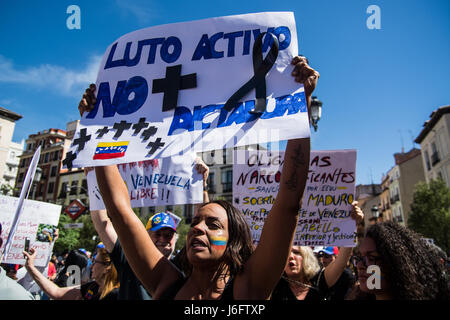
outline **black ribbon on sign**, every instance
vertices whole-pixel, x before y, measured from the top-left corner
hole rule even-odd
[[[238,104],[240,99],[247,95],[251,90],[255,89],[255,108],[249,113],[261,115],[266,111],[266,84],[265,77],[274,64],[278,56],[279,48],[279,43],[277,37],[271,33],[263,32],[256,38],[253,48],[253,64],[254,76],[231,96],[225,104],[223,108],[230,112]],[[272,36],[272,44],[269,52],[263,61],[262,40],[265,34]]]

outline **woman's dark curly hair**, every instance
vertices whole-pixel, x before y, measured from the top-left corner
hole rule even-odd
[[[387,269],[387,279],[389,282],[392,298],[396,300],[449,300],[449,290],[443,266],[438,255],[430,247],[426,241],[420,235],[409,229],[396,223],[389,221],[370,226],[366,232],[366,236],[374,240],[377,250],[381,257],[383,264]]]
[[[229,236],[226,248],[219,266],[216,278],[222,277],[227,269],[230,275],[235,276],[241,271],[244,265],[251,255],[254,249],[250,229],[242,213],[229,202],[224,200],[215,200],[202,205],[199,209],[207,205],[213,204],[217,204],[224,208],[227,214],[228,226],[228,236]],[[180,263],[183,271],[188,277],[192,271],[192,266],[187,258],[186,250],[182,250],[180,253]]]

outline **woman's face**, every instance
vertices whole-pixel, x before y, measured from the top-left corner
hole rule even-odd
[[[377,250],[375,241],[369,237],[365,237],[362,241],[360,247],[360,259],[356,265],[360,284],[360,289],[364,292],[375,294],[380,294],[388,291],[388,282],[386,278],[387,271],[380,255]],[[368,272],[368,266],[373,266],[371,272]],[[378,267],[380,272],[378,274]]]
[[[300,250],[299,246],[293,246],[291,250],[290,254],[288,258],[287,263],[284,270],[286,274],[289,278],[295,278],[301,275],[302,271],[302,266],[303,258],[300,252]]]
[[[97,281],[98,284],[103,279],[106,274],[109,270],[111,264],[103,260],[100,254],[97,254],[93,263],[92,268],[92,278]]]
[[[223,255],[227,246],[229,236],[228,233],[228,221],[227,214],[224,208],[217,204],[213,203],[204,206],[198,210],[192,221],[190,231],[188,232],[186,246],[188,260],[193,264],[200,263],[204,264],[209,262],[216,263]]]

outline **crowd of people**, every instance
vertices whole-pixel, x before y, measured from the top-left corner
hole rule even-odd
[[[132,209],[127,189],[116,166],[95,167],[95,172],[106,210],[91,211],[90,215],[101,241],[92,254],[82,249],[69,251],[62,259],[53,255],[44,271],[34,265],[36,253],[33,249],[23,252],[27,263],[20,269],[8,266],[0,269],[0,299],[32,299],[37,297],[56,300],[171,300],[175,299],[186,300],[334,300],[387,299],[410,300],[414,299],[449,300],[448,258],[408,228],[392,222],[384,222],[369,226],[361,243],[355,248],[292,246],[293,239],[298,222],[301,198],[306,184],[310,150],[309,138],[288,140],[278,195],[266,220],[257,247],[253,243],[249,227],[242,213],[229,202],[222,200],[210,201],[205,191],[203,204],[197,206],[183,249],[175,254],[175,244],[178,239],[177,224],[171,212],[161,212],[153,215],[144,226]],[[310,67],[306,58],[298,56],[293,59],[295,81],[304,85],[308,108],[319,76],[318,72]],[[95,102],[95,85],[90,85],[79,104],[80,113],[91,110]],[[356,225],[363,223],[363,213],[355,201],[350,214]],[[80,282],[70,285],[70,266],[76,266],[81,272]],[[196,168],[206,182],[209,168],[200,160]],[[368,283],[373,280],[372,266],[376,266],[380,272],[374,286]],[[17,273],[21,270],[24,274],[18,280]]]

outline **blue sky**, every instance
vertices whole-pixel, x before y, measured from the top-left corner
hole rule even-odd
[[[322,74],[315,93],[323,103],[323,112],[317,132],[312,131],[312,148],[317,150],[326,149],[357,149],[357,183],[380,182],[381,176],[394,165],[393,153],[413,148],[413,141],[432,111],[440,106],[450,104],[450,40],[450,1],[427,0],[375,0],[259,1],[135,1],[131,0],[61,1],[0,1],[0,106],[21,114],[23,118],[17,122],[13,140],[17,142],[38,131],[50,128],[64,128],[67,122],[79,118],[77,107],[81,95],[88,84],[95,81],[99,61],[107,46],[126,33],[149,26],[229,15],[268,11],[293,11],[296,19],[300,52],[309,58],[311,65]],[[70,30],[66,27],[67,7],[74,4],[81,8],[81,30]],[[371,5],[378,5],[381,11],[381,30],[369,30],[365,24],[370,15],[365,10]]]

